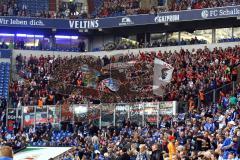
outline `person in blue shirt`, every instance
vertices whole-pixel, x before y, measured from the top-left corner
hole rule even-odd
[[[222,148],[223,154],[223,159],[228,159],[228,157],[230,153],[237,154],[237,151],[238,147],[237,142],[238,140],[236,136],[232,137],[232,138],[227,135],[229,134],[226,134],[226,137],[224,141],[221,150]]]
[[[212,119],[210,118],[209,118],[207,123],[205,123],[204,128],[205,131],[208,131],[212,133],[215,131],[216,127]]]
[[[227,109],[229,106],[229,102],[230,104],[229,99],[229,95],[228,94],[224,97],[223,97],[222,101],[222,105],[224,109]]]
[[[5,157],[0,157],[0,160],[13,160],[13,158]]]

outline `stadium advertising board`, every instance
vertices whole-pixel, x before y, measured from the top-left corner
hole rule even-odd
[[[77,19],[73,20],[61,19],[53,19],[37,18],[15,17],[0,17],[0,26],[17,27],[41,28],[69,29],[88,29],[109,28],[131,26],[164,23],[178,22],[187,21],[198,20],[213,19],[233,17],[238,17],[240,14],[240,6],[228,6],[230,7],[218,8],[214,8],[194,10],[177,11],[171,12],[162,12],[157,15],[153,14],[135,15],[124,16],[120,17],[113,17],[94,19]]]
[[[159,114],[162,115],[176,115],[177,113],[177,101],[163,101],[165,102],[160,102],[159,105]]]
[[[151,102],[139,103],[134,105],[126,104],[120,104],[116,105],[116,110],[119,111],[125,112],[129,110],[130,110],[131,114],[138,114],[142,115],[144,112],[144,115],[157,115],[158,106],[159,108],[159,115],[176,115],[177,113],[177,101],[163,101],[161,102]]]
[[[15,122],[17,118],[16,115],[16,110],[14,109],[8,109],[7,122],[7,126],[8,130],[13,131]]]

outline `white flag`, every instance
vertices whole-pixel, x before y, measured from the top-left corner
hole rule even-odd
[[[169,83],[170,83],[172,78],[172,74],[174,69],[171,65],[159,59],[155,58],[154,63],[154,70],[153,87],[153,93],[156,95],[163,95],[165,90],[164,87]]]

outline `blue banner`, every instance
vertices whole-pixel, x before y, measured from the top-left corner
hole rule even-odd
[[[51,19],[37,18],[15,17],[0,17],[0,26],[17,27],[43,28],[69,29],[87,29],[110,28],[119,27],[132,26],[152,24],[167,23],[175,22],[190,21],[197,20],[214,19],[234,17],[240,16],[240,6],[229,6],[231,7],[214,8],[194,10],[179,11],[169,12],[164,12],[157,15],[149,14],[139,15],[135,15],[119,17],[112,17],[96,19],[87,20],[77,19],[73,20],[61,19]]]

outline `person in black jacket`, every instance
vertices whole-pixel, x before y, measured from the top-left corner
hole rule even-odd
[[[150,160],[163,160],[163,155],[161,150],[160,149],[158,144],[153,144],[152,147],[152,154]]]
[[[127,153],[127,148],[123,148],[122,150],[122,154],[120,158],[118,159],[121,160],[130,160],[130,157]]]

